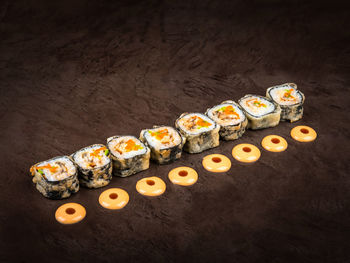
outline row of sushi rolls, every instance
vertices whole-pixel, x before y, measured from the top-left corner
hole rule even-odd
[[[199,153],[218,146],[220,137],[223,140],[235,140],[241,137],[248,128],[254,130],[277,126],[280,121],[287,121],[294,122],[302,118],[305,96],[294,83],[287,83],[267,88],[266,97],[257,95],[247,95],[235,102],[230,99],[210,108],[204,113],[183,113],[175,122],[175,127],[167,126],[156,126],[141,131],[139,138],[130,135],[122,136],[117,135],[107,139],[106,144],[95,144],[81,149],[69,156],[59,156],[33,165],[30,170],[36,189],[44,196],[51,199],[62,199],[67,198],[78,191],[80,186],[91,188],[99,188],[108,185],[112,179],[112,176],[127,177],[149,168],[151,160],[159,164],[167,164],[180,158],[183,151],[190,153]],[[151,189],[155,182],[144,184]],[[110,200],[118,198],[109,195]],[[70,214],[68,209],[65,209],[66,215]],[[143,189],[137,189],[141,194]],[[213,163],[220,162],[213,159]]]

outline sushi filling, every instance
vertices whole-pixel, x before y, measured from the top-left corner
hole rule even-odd
[[[178,120],[178,124],[181,130],[182,130],[189,134],[198,134],[206,132],[211,130],[215,128],[215,123],[210,119],[204,115],[200,114],[192,113],[193,114],[188,114]]]
[[[105,166],[110,160],[108,156],[108,149],[104,146],[97,145],[90,148],[86,148],[76,153],[74,157],[75,162],[82,168],[85,169],[90,169],[99,168]]]
[[[182,140],[180,136],[176,130],[170,127],[161,127],[157,128],[148,130],[145,134],[145,137],[150,146],[152,146],[152,147],[160,150],[164,149],[171,148],[180,144]]]
[[[143,144],[137,139],[135,137],[129,136],[124,136],[112,140],[108,142],[108,147],[111,151],[112,154],[118,158],[121,158],[126,159],[131,158],[137,155],[145,154],[147,150]]]
[[[250,114],[254,116],[260,116],[268,114],[274,111],[276,109],[275,108],[274,104],[267,100],[260,97],[259,97],[250,96],[245,98],[240,101],[240,104],[243,108],[246,111]]]
[[[223,126],[233,125],[237,125],[245,119],[245,115],[244,114],[237,106],[230,104],[222,104],[214,107],[208,111],[208,116],[219,124]]]
[[[66,157],[60,157],[62,158],[52,159],[54,160],[45,161],[32,168],[33,169],[34,169],[39,173],[48,181],[54,182],[55,181],[60,181],[65,179],[75,174],[76,172],[76,168],[72,162]]]
[[[290,85],[289,84],[285,85],[282,85],[282,86],[271,89],[270,94],[273,100],[277,103],[281,105],[285,105],[287,106],[297,104],[302,102],[302,97],[300,93],[294,88]]]

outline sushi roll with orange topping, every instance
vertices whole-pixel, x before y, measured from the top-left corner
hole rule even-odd
[[[303,104],[305,100],[304,94],[297,89],[297,85],[293,83],[286,83],[284,84],[275,86],[268,88],[266,92],[266,96],[271,99],[280,106],[281,110],[281,120],[286,121],[294,122],[301,119],[303,115]]]
[[[111,158],[113,163],[113,175],[115,176],[126,177],[132,175],[149,168],[150,153],[150,149],[143,144],[140,140],[133,136],[114,136],[107,139],[107,148],[111,154]]]
[[[102,187],[109,184],[112,178],[112,164],[109,151],[105,145],[99,144],[95,144],[90,146],[89,146],[82,149],[73,154],[72,157],[74,161],[78,168],[79,174],[79,180],[81,185],[90,188],[97,188]]]
[[[249,94],[240,99],[238,102],[244,111],[248,120],[248,125],[247,127],[254,130],[259,129],[267,128],[276,126],[279,124],[281,112],[281,109],[279,105],[270,99],[262,96],[256,95],[251,95]]]
[[[33,177],[33,181],[36,185],[37,190],[43,195],[48,198],[53,199],[63,199],[69,197],[72,193],[76,193],[79,189],[78,173],[75,165],[71,159],[67,156],[59,156],[46,161],[40,162],[34,165],[30,169],[31,174]]]
[[[231,100],[227,100],[207,110],[206,115],[220,125],[220,129],[219,133],[221,138],[224,140],[234,140],[240,138],[243,134],[245,132],[248,121],[241,107],[235,102]]]
[[[220,125],[205,115],[200,113],[184,113],[175,121],[175,126],[186,139],[186,142],[184,147],[184,151],[191,153],[198,153],[211,148],[217,147],[219,144],[219,135]]]
[[[168,126],[156,126],[152,129],[145,129],[141,131],[140,136],[140,140],[145,143],[145,145],[149,147],[151,151],[151,160],[155,161],[156,163],[163,164],[169,163],[176,160],[180,158],[182,153],[182,149],[185,142],[184,138],[181,135],[175,128]]]

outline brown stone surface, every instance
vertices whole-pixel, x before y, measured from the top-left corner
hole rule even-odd
[[[256,0],[251,1],[104,1],[0,1],[0,137],[1,153],[0,262],[119,262],[350,262],[349,107],[350,37],[349,8],[340,2]],[[207,108],[227,99],[237,100],[248,93],[265,94],[266,88],[283,82],[295,82],[306,95],[304,119],[294,124],[282,123],[275,128],[247,132],[238,141],[222,142],[218,148],[194,155],[186,154],[176,163],[160,166],[152,163],[149,170],[128,178],[114,178],[109,187],[120,187],[129,192],[130,203],[121,211],[109,211],[98,205],[98,195],[108,187],[99,190],[82,189],[68,200],[54,201],[46,199],[35,189],[28,171],[32,164],[59,155],[69,154],[87,145],[104,142],[107,137],[118,134],[138,135],[140,130],[158,124],[171,125],[182,112],[191,111],[204,112]],[[64,202],[77,202],[86,207],[86,219],[75,225],[65,226],[55,222],[54,212]],[[148,176],[159,176],[165,180],[168,189],[162,197],[147,198],[137,193],[135,187],[137,180]],[[241,165],[230,155],[232,147],[241,142],[253,143],[262,150],[261,160],[251,165]],[[172,168],[183,165],[194,167],[199,174],[199,182],[188,188],[171,184],[166,175]],[[201,161],[204,156],[213,153],[226,154],[232,161],[231,171],[221,174],[212,174],[202,168]],[[283,153],[267,153],[260,145],[262,137],[276,133],[287,139],[290,147]],[[289,136],[290,129],[299,124],[309,125],[318,132],[317,141],[310,143],[298,143]]]

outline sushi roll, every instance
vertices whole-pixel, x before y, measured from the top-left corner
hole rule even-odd
[[[191,153],[198,153],[211,148],[217,147],[219,144],[219,135],[220,125],[216,123],[211,119],[205,115],[200,113],[184,113],[176,120],[175,125],[176,127],[186,139],[186,142],[184,147],[184,151]]]
[[[150,152],[149,148],[144,145],[140,140],[133,136],[114,136],[107,139],[107,148],[111,154],[111,158],[113,163],[113,175],[115,176],[126,177],[147,169],[149,168]]]
[[[289,120],[290,122],[294,122],[302,118],[303,114],[303,105],[305,98],[304,94],[297,89],[297,85],[293,83],[286,83],[281,85],[275,86],[268,88],[266,92],[266,96],[271,99],[280,106],[281,110],[281,120],[285,121]]]
[[[185,141],[184,139],[178,131],[172,127],[168,126],[156,126],[152,129],[145,129],[141,131],[140,136],[140,140],[146,144],[150,148],[151,152],[151,160],[152,160],[160,164],[164,164],[169,163],[180,158],[182,153],[182,149]]]
[[[32,166],[30,169],[31,174],[33,177],[32,181],[36,184],[36,189],[43,195],[48,198],[53,199],[61,199],[68,198],[72,193],[76,193],[79,189],[78,173],[75,165],[71,159],[67,156],[59,156],[46,161],[40,162]]]
[[[90,146],[89,146],[82,149],[73,154],[72,157],[74,161],[78,168],[79,174],[79,181],[82,186],[89,188],[97,188],[102,187],[109,184],[112,178],[112,164],[109,151],[104,145],[100,144],[95,144]]]
[[[241,107],[235,102],[231,100],[227,100],[211,108],[206,111],[206,115],[220,125],[220,129],[219,131],[220,137],[224,140],[233,140],[237,139],[241,137],[245,131],[248,121]]]
[[[278,104],[274,102],[270,99],[262,96],[256,95],[251,95],[249,94],[240,99],[238,102],[244,111],[248,119],[248,124],[247,128],[253,129],[253,130],[271,127],[273,127],[279,124],[280,118],[281,110]]]

